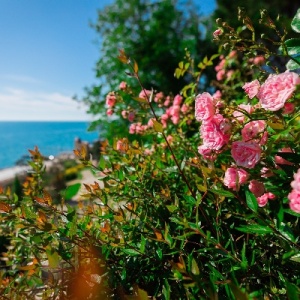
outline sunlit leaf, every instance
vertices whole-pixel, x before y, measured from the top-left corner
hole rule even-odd
[[[257,212],[258,208],[258,203],[256,198],[251,192],[247,191],[246,192],[246,201],[249,208],[253,211]]]
[[[57,252],[51,249],[50,250],[46,250],[47,257],[48,259],[49,265],[51,268],[55,268],[58,267],[59,263],[59,256]]]
[[[294,31],[298,33],[300,33],[300,9],[298,9],[298,10],[292,21],[291,26]]]
[[[141,254],[137,251],[133,249],[122,249],[122,251],[126,254],[130,255],[131,256],[136,256]]]
[[[191,272],[195,275],[199,275],[200,273],[198,265],[194,258],[192,258],[191,265]]]
[[[270,228],[269,227],[256,224],[249,224],[251,225],[246,225],[238,227],[236,227],[236,229],[242,232],[253,234],[269,234],[273,232],[274,231]]]
[[[66,190],[65,191],[65,195],[64,195],[66,200],[70,200],[71,199],[79,192],[81,185],[80,183],[78,183],[68,186]]]
[[[163,125],[159,122],[157,120],[153,120],[153,127],[156,132],[161,132],[159,133],[163,132]]]

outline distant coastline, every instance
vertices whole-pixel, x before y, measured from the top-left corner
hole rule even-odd
[[[71,152],[74,148],[74,142],[76,138],[89,142],[93,142],[99,139],[99,132],[88,132],[89,122],[81,121],[0,121],[0,138],[2,146],[0,153],[0,170],[2,170],[15,167],[18,160],[24,158],[29,154],[28,150],[37,146],[42,154],[47,158],[51,155],[56,156],[64,152]]]

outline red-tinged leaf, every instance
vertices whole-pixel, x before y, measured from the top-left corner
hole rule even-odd
[[[19,267],[18,269],[23,271],[27,271],[32,270],[36,268],[36,265],[32,263],[32,264],[24,266]]]
[[[41,205],[44,206],[48,206],[48,203],[44,198],[38,197],[33,198],[37,201],[35,202],[37,202]]]
[[[90,186],[84,183],[83,184],[85,188],[88,192],[92,192],[92,190]]]
[[[43,190],[43,198],[45,202],[49,205],[53,204],[52,203],[52,197],[49,192],[48,192],[45,190]]]
[[[39,210],[38,213],[38,218],[37,220],[38,222],[43,224],[46,223],[47,219],[46,215],[43,211]]]
[[[123,63],[129,64],[128,63],[129,59],[126,55],[124,50],[122,48],[121,50],[120,48],[119,53],[118,59]]]
[[[0,213],[1,211],[7,213],[11,211],[11,206],[9,204],[2,202],[0,202]]]

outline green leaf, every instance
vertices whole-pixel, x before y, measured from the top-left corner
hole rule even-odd
[[[242,262],[241,264],[242,268],[246,269],[248,265],[248,261],[246,255],[246,243],[244,242],[241,254],[242,258]]]
[[[215,194],[222,196],[223,196],[230,198],[234,198],[235,196],[234,194],[230,192],[219,188],[214,188],[216,189],[210,189],[208,190]]]
[[[289,240],[293,242],[295,242],[295,238],[291,229],[286,225],[280,228],[279,229],[280,233],[284,236]]]
[[[162,293],[163,291],[164,300],[169,300],[171,299],[170,296],[171,289],[167,279],[164,279],[164,283]]]
[[[172,213],[179,208],[175,205],[166,205],[167,209]]]
[[[300,9],[298,9],[298,10],[292,21],[291,26],[294,31],[300,33]]]
[[[59,263],[59,256],[57,252],[52,250],[46,250],[47,257],[48,259],[49,265],[51,268],[55,268],[58,267]]]
[[[269,234],[273,232],[272,229],[266,226],[262,226],[257,224],[253,224],[249,225],[246,225],[238,227],[235,228],[240,231],[245,233],[256,234]]]
[[[99,160],[98,167],[102,170],[104,170],[106,167],[106,162],[103,156],[104,155],[101,155]]]
[[[294,70],[300,68],[300,62],[298,63],[297,63],[293,60],[289,60],[287,64],[286,63],[286,68],[289,70]]]
[[[295,285],[287,281],[286,282],[287,296],[289,300],[295,300],[299,299],[300,292],[298,287]]]
[[[300,263],[300,253],[298,254],[297,254],[291,257],[290,260]]]
[[[124,253],[129,255],[132,256],[136,256],[141,254],[136,250],[132,249],[131,249],[122,249]]]
[[[76,183],[76,184],[68,186],[66,190],[65,191],[65,199],[68,200],[72,199],[78,192],[80,189],[81,185],[80,183]]]
[[[198,265],[194,258],[192,258],[191,265],[191,270],[192,274],[197,275],[201,274],[200,273]]]
[[[258,203],[256,198],[251,192],[247,190],[245,194],[246,194],[246,201],[248,206],[252,211],[257,212],[258,208]]]
[[[284,212],[291,215],[298,217],[300,217],[300,214],[296,212],[292,211],[294,210],[288,209],[284,209]]]

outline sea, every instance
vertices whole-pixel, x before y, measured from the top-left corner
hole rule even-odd
[[[22,121],[18,122],[12,121],[2,121],[0,124],[0,140],[1,144],[0,153],[0,169],[9,168],[15,166],[17,162],[23,159],[26,163],[26,158],[29,154],[28,149],[32,150],[36,145],[43,156],[47,157],[52,156],[56,156],[64,152],[73,152],[75,139],[77,138],[90,143],[99,139],[99,131],[88,132],[89,122],[74,122],[69,121],[63,122],[59,121],[53,122]]]

